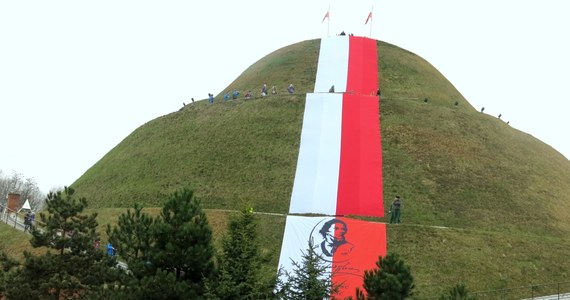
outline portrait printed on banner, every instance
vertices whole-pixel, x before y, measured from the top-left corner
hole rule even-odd
[[[335,262],[342,262],[350,260],[354,245],[345,238],[349,228],[343,220],[337,219],[331,219],[325,222],[325,219],[314,227],[309,238],[312,243],[315,247],[316,252],[325,260],[332,263],[334,255]]]

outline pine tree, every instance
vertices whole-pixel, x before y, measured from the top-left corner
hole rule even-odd
[[[413,278],[410,269],[398,255],[394,253],[389,253],[385,258],[380,257],[376,264],[377,268],[370,270],[366,270],[364,276],[363,285],[368,295],[368,299],[383,300],[396,300],[405,299],[413,294],[412,290],[414,289]]]
[[[302,254],[302,258],[301,262],[292,261],[293,269],[292,273],[286,273],[282,275],[285,279],[277,283],[277,299],[308,300],[313,300],[332,299],[338,292],[340,286],[332,283],[332,275],[328,269],[328,264],[324,261],[322,256],[315,251],[316,246],[310,245]]]
[[[57,251],[53,253],[49,250],[45,255],[35,256],[25,252],[25,260],[22,266],[7,279],[7,295],[9,299],[23,299],[51,297],[57,299],[74,296],[84,296],[108,283],[116,281],[119,272],[113,269],[115,261],[93,246],[98,236],[95,230],[97,226],[96,214],[86,215],[81,213],[87,205],[86,198],[75,199],[73,195],[75,191],[71,188],[65,187],[64,191],[48,194],[46,201],[48,214],[40,213],[40,229],[35,228],[32,232],[31,243],[33,247],[46,247]]]
[[[474,300],[477,298],[474,296],[470,295],[469,291],[464,284],[458,284],[454,286],[448,291],[448,292],[440,297],[440,300]]]
[[[177,280],[174,273],[170,273],[157,269],[155,274],[142,277],[139,279],[132,279],[127,284],[123,285],[119,288],[102,290],[92,298],[97,300],[102,299],[133,300],[138,300],[142,299],[149,300],[173,300],[202,299],[192,291],[190,286],[186,282]]]
[[[10,272],[16,267],[20,264],[15,260],[9,257],[0,247],[0,299],[4,299],[6,295],[6,282]]]
[[[133,212],[129,210],[120,216],[117,226],[112,228],[108,226],[107,231],[110,240],[117,249],[119,256],[127,261],[130,276],[125,278],[123,284],[127,288],[106,292],[100,297],[113,297],[121,299],[189,299],[200,298],[203,294],[203,283],[214,274],[212,231],[205,214],[202,210],[199,201],[195,198],[191,190],[184,189],[171,194],[162,209],[161,213],[156,219],[142,212],[142,207],[136,204]]]
[[[214,271],[214,250],[212,242],[212,230],[208,222],[206,215],[202,210],[199,202],[193,195],[192,190],[184,189],[171,195],[169,200],[165,204],[160,215],[153,226],[153,232],[156,243],[152,248],[152,263],[156,268],[176,274],[176,280],[186,280],[201,291],[203,278],[210,278]]]
[[[238,217],[231,217],[228,227],[228,232],[224,237],[222,241],[222,249],[221,254],[218,258],[219,266],[218,275],[214,282],[208,282],[208,298],[213,299],[263,299],[270,298],[274,284],[271,277],[264,276],[262,261],[259,249],[258,234],[258,224],[252,208],[248,208],[241,211]]]
[[[106,230],[109,240],[116,249],[122,259],[124,259],[133,275],[139,279],[152,272],[151,259],[151,254],[152,246],[154,246],[155,240],[153,233],[154,220],[149,214],[142,212],[143,207],[135,203],[134,212],[129,209],[126,213],[120,215],[118,221],[117,225],[112,228],[109,224]]]
[[[33,230],[33,236],[31,243],[33,247],[46,247],[57,250],[61,256],[67,248],[72,252],[77,253],[86,250],[92,250],[93,243],[97,237],[96,231],[97,223],[96,218],[97,214],[85,215],[81,214],[87,206],[87,202],[85,198],[76,199],[73,197],[74,191],[72,188],[67,187],[62,191],[48,194],[46,201],[48,214],[40,213],[40,224],[44,227],[40,230]]]

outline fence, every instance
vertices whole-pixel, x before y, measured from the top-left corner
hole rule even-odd
[[[4,205],[0,205],[0,222],[5,223],[10,226],[11,226],[16,229],[23,230],[24,230],[25,227],[24,222],[25,213],[21,212],[14,211],[9,209]]]
[[[495,300],[525,300],[529,299],[540,300],[553,300],[570,299],[570,282],[561,282],[557,283],[551,283],[547,284],[533,285],[511,288],[483,291],[474,291],[470,292],[471,295],[476,297],[476,299]],[[440,287],[437,287],[439,295],[428,297],[423,297],[415,298],[418,300],[432,300],[439,299],[446,291]],[[425,290],[433,290],[437,288],[432,286],[425,289],[415,289],[426,295]],[[433,295],[436,292],[429,292]]]

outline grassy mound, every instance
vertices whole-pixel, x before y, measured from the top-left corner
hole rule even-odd
[[[388,228],[389,249],[400,253],[410,264],[417,280],[418,296],[429,296],[460,281],[466,283],[471,290],[485,290],[569,280],[570,262],[566,259],[570,233],[570,162],[552,148],[531,136],[512,128],[497,118],[476,111],[445,77],[426,61],[414,54],[390,44],[378,42],[380,86],[383,94],[380,107],[383,159],[384,200],[387,207],[396,193],[403,197],[403,224]],[[249,68],[216,97],[214,106],[202,101],[142,125],[101,159],[72,185],[78,194],[87,198],[91,207],[102,209],[131,207],[136,202],[152,207],[160,206],[170,193],[186,186],[193,188],[205,207],[211,209],[242,209],[246,203],[261,212],[287,213],[297,160],[305,97],[304,93],[313,91],[320,41],[309,40],[280,49],[263,58]],[[280,225],[272,226],[276,240],[267,251],[278,257],[283,226],[283,217],[266,216],[264,222]],[[257,94],[264,83],[277,87],[279,94],[245,101],[242,96],[248,89]],[[241,92],[240,99],[223,101],[222,94],[235,88]],[[289,82],[295,85],[298,93],[291,95],[284,92]],[[213,215],[214,222],[224,217]]]

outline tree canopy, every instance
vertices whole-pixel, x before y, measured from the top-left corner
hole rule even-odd
[[[395,253],[390,253],[383,257],[379,257],[375,269],[370,270],[366,270],[364,274],[363,285],[369,299],[384,300],[394,300],[405,299],[408,297],[414,295],[412,291],[414,287],[412,274],[409,266],[405,265],[404,261]]]
[[[97,226],[96,214],[87,215],[82,212],[87,205],[86,198],[74,199],[74,189],[66,187],[63,191],[48,194],[46,201],[47,213],[40,213],[40,229],[34,228],[32,232],[31,245],[36,248],[41,247],[48,248],[44,255],[33,255],[27,252],[23,253],[25,257],[23,264],[11,264],[5,279],[6,285],[5,295],[10,299],[37,299],[49,297],[56,299],[71,297],[86,297],[107,285],[116,281],[120,275],[120,271],[114,268],[116,261],[94,246],[94,241],[99,238],[95,230]]]

